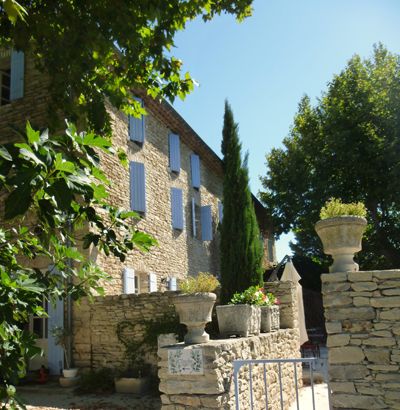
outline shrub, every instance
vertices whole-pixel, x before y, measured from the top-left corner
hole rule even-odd
[[[179,287],[182,292],[191,294],[201,292],[212,292],[219,286],[219,282],[216,277],[211,274],[207,272],[201,272],[195,277],[190,277],[180,283]]]
[[[349,203],[342,203],[341,199],[332,198],[321,208],[320,215],[320,219],[325,219],[340,216],[354,216],[365,217],[367,214],[367,210],[363,202]]]
[[[75,390],[76,394],[99,393],[110,393],[114,392],[114,370],[107,368],[103,368],[98,370],[91,370],[88,372],[82,374],[78,386]]]
[[[261,306],[266,305],[266,299],[267,297],[260,286],[253,286],[240,293],[238,292],[234,294],[230,301],[230,304],[245,304]]]

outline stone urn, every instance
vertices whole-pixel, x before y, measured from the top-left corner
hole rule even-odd
[[[178,294],[173,297],[173,301],[181,323],[186,325],[188,331],[184,338],[185,344],[192,344],[205,343],[209,341],[209,336],[205,331],[205,325],[212,320],[211,313],[216,300],[216,293],[200,292],[199,293],[189,294]]]
[[[280,314],[279,305],[272,305],[270,306],[261,306],[261,332],[266,333],[275,331],[279,330],[280,326]]]
[[[354,262],[353,258],[355,253],[359,252],[362,248],[361,242],[363,234],[366,228],[367,221],[364,217],[354,216],[338,216],[321,220],[316,223],[315,229],[322,242],[325,253],[333,257],[334,263],[329,267],[330,272],[338,272],[359,271],[358,264]]]
[[[216,309],[220,334],[224,337],[235,336],[240,336],[247,337],[251,335],[258,335],[260,332],[261,314],[261,310],[259,306],[244,304],[229,305],[225,305],[217,306]]]

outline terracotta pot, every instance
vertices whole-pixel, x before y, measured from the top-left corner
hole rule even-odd
[[[123,377],[114,379],[116,393],[135,394],[143,394],[148,390],[149,386],[149,378],[145,377],[138,378],[128,377]]]
[[[216,295],[213,293],[202,293],[188,294],[181,294],[173,296],[173,301],[181,323],[186,324],[188,332],[185,336],[184,340],[186,344],[192,344],[205,343],[209,341],[209,336],[204,329],[206,324],[212,320],[211,316],[213,307],[216,300]]]
[[[273,305],[271,306],[261,306],[261,332],[266,333],[275,331],[279,330],[280,326],[280,313],[278,305]]]
[[[228,337],[234,335],[247,337],[251,335],[257,335],[260,333],[261,311],[260,307],[246,304],[239,304],[237,305],[222,305],[216,307],[219,328],[220,334],[224,337]]]
[[[330,272],[336,272],[359,271],[358,264],[354,262],[353,258],[355,253],[359,252],[362,248],[361,242],[363,234],[366,228],[367,221],[364,217],[350,216],[339,216],[318,221],[315,226],[316,231],[322,242],[325,253],[333,257],[334,263],[329,267]]]

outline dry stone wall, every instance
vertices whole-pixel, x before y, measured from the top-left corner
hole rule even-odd
[[[270,359],[299,357],[299,335],[297,329],[285,329],[271,333],[267,333],[245,338],[218,340],[213,340],[205,344],[187,346],[180,344],[158,348],[158,354],[160,358],[159,365],[160,390],[162,394],[162,410],[235,409],[235,404],[233,369],[233,361],[239,359]],[[203,374],[171,374],[169,367],[168,360],[170,350],[200,350],[203,358]],[[266,373],[269,410],[281,410],[277,365],[268,364]],[[252,365],[252,382],[254,410],[265,409],[265,392],[262,365]],[[284,410],[289,409],[289,404],[295,400],[295,377],[293,364],[283,364],[281,369],[284,403]],[[250,409],[249,376],[249,369],[246,365],[239,373],[239,386],[240,408],[244,410]],[[299,386],[301,385],[301,369],[300,364],[297,368],[297,374]]]
[[[73,356],[75,366],[85,369],[90,368],[98,369],[104,367],[117,369],[126,366],[125,353],[125,348],[119,341],[116,334],[116,329],[119,322],[127,320],[133,323],[132,333],[128,335],[136,341],[142,341],[144,334],[144,321],[156,320],[161,319],[167,314],[175,315],[175,310],[170,297],[176,292],[155,292],[140,294],[125,294],[112,296],[96,297],[92,303],[87,298],[83,299],[79,305],[73,304],[74,317],[73,330]],[[147,362],[156,365],[157,361],[156,352],[158,348],[154,347],[154,352],[146,357]]]
[[[326,274],[321,276],[326,323],[326,329],[328,334],[327,345],[329,349],[329,372],[333,406],[337,409],[400,409],[400,305],[400,270],[387,270],[385,271],[369,271]]]

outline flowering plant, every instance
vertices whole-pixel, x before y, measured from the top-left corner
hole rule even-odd
[[[277,303],[277,298],[271,293],[265,293],[263,288],[258,286],[253,286],[240,293],[238,292],[234,294],[229,304],[245,304],[261,306],[270,306]]]

